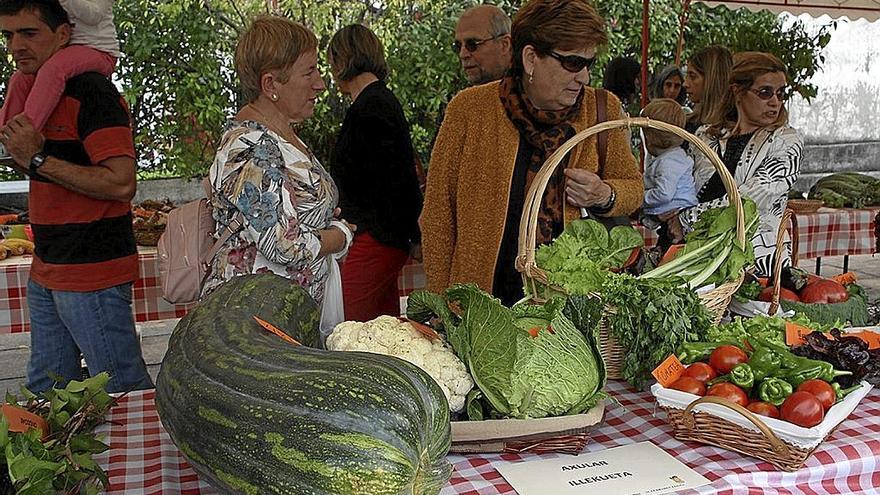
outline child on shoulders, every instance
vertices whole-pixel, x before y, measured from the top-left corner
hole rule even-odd
[[[35,74],[25,74],[16,70],[10,78],[6,98],[0,111],[0,126],[6,125],[10,119],[22,113],[30,119],[34,128],[41,131],[60,101],[68,79],[89,72],[96,72],[109,77],[115,69],[117,59],[121,54],[112,12],[113,0],[58,0],[69,16],[72,29],[69,45],[52,55]],[[6,150],[0,144],[0,156],[7,156]]]

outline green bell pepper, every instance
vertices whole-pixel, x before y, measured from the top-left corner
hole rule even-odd
[[[780,406],[784,402],[786,398],[792,394],[793,388],[790,383],[780,378],[771,377],[763,380],[758,387],[758,396],[762,401],[770,403],[776,406]]]
[[[729,374],[730,378],[730,382],[746,390],[750,389],[755,382],[755,377],[752,369],[750,365],[746,363],[740,363],[733,368]]]
[[[755,382],[759,382],[765,378],[772,377],[777,375],[782,365],[782,359],[778,353],[767,347],[757,346],[749,359],[748,363],[752,370]]]

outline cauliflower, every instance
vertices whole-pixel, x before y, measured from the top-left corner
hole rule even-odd
[[[347,321],[337,325],[326,340],[326,348],[335,351],[358,351],[378,353],[401,358],[417,366],[430,375],[443,391],[453,412],[464,410],[466,394],[474,387],[474,382],[463,363],[441,339],[432,341],[413,328],[411,324],[390,316],[381,316],[373,320],[366,322]]]

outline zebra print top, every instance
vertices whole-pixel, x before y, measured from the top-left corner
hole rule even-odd
[[[228,125],[210,170],[214,206],[213,215],[219,226],[229,225],[238,211],[243,214],[245,226],[242,230],[231,236],[212,261],[210,274],[203,288],[203,296],[224,281],[241,274],[271,272],[285,277],[305,288],[320,306],[324,298],[324,287],[332,257],[317,257],[321,246],[318,231],[328,227],[338,202],[338,190],[330,175],[313,155],[305,153],[259,123],[250,121],[231,121]]]
[[[735,170],[734,177],[742,196],[748,197],[755,201],[760,219],[758,230],[752,240],[755,251],[757,274],[763,277],[771,274],[779,224],[783,212],[786,207],[788,192],[798,177],[803,147],[803,137],[793,128],[786,125],[773,130],[765,128],[757,130],[746,145]],[[712,164],[706,156],[691,147],[695,163],[694,170],[695,188],[699,191],[716,173]],[[701,212],[709,208],[728,205],[728,196],[724,196],[718,199],[705,202],[682,212],[679,216],[686,231],[693,225]],[[717,137],[706,133],[708,126],[704,126],[697,130],[696,135],[709,145],[719,156],[723,156],[730,136],[727,130]],[[783,259],[787,264],[790,250],[790,241],[785,241]]]

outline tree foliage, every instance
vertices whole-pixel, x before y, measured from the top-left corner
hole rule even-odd
[[[119,61],[115,77],[131,108],[141,176],[200,175],[208,169],[225,122],[241,104],[233,64],[234,43],[252,15],[268,12],[267,0],[128,0],[115,3],[115,20],[125,56]],[[356,21],[369,25],[384,42],[391,72],[388,83],[403,105],[410,124],[417,154],[426,163],[445,103],[466,84],[456,55],[450,49],[457,16],[479,0],[279,0],[279,12],[310,27],[319,38],[319,57],[328,90],[321,95],[313,117],[301,125],[301,133],[325,164],[347,105],[332,83],[326,63],[326,48],[334,31]],[[810,34],[798,21],[785,26],[773,14],[711,9],[699,4],[692,6],[685,34],[685,56],[710,43],[724,44],[735,50],[763,50],[777,54],[790,66],[793,80],[803,96],[815,96],[816,89],[807,82],[822,63],[821,49],[829,42],[829,27]],[[593,71],[593,85],[599,85],[604,64],[615,55],[631,55],[640,60],[642,2],[637,0],[594,0],[609,24],[609,44]],[[673,62],[679,31],[680,0],[652,0],[650,17],[651,39],[648,66],[654,69]],[[503,0],[498,4],[512,16],[523,0]],[[8,76],[11,67],[5,65],[2,76]]]

